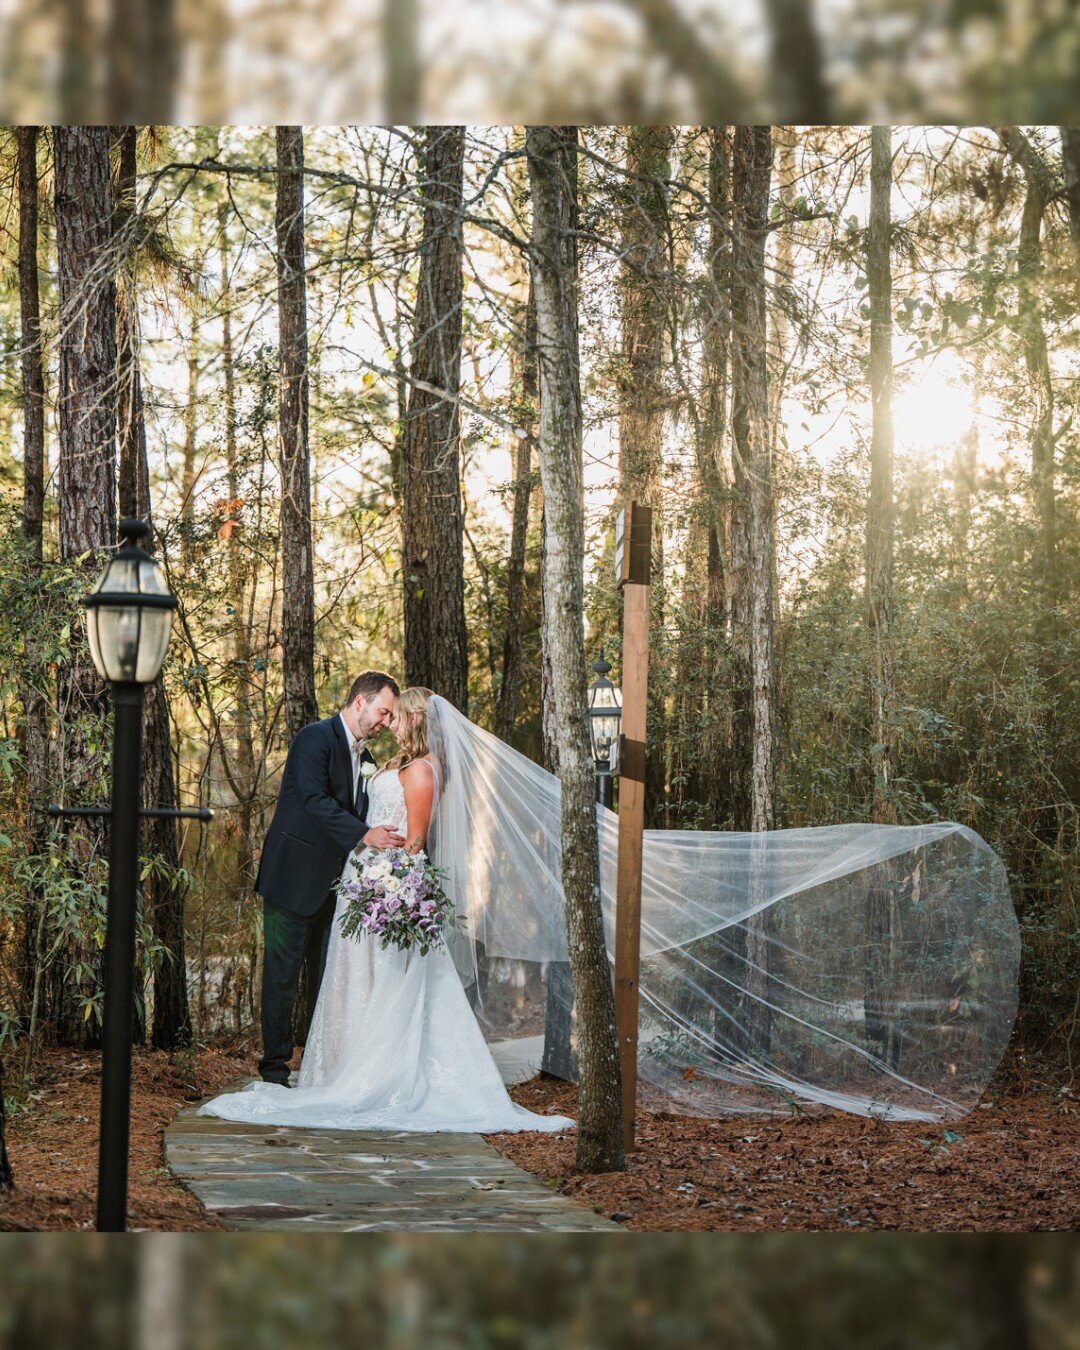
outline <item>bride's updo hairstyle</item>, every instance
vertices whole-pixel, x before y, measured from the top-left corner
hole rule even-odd
[[[415,686],[404,689],[397,698],[395,712],[401,723],[398,735],[401,752],[387,763],[386,768],[390,770],[401,769],[413,761],[427,755],[429,751],[428,734],[427,703],[433,692],[425,687]]]

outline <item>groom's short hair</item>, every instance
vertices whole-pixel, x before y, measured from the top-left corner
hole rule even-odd
[[[384,672],[370,670],[363,672],[357,676],[352,685],[345,701],[345,706],[350,705],[360,694],[368,701],[374,698],[385,688],[389,687],[396,700],[400,693],[399,685],[392,676]]]

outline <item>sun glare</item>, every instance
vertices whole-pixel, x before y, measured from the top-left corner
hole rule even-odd
[[[928,452],[938,448],[954,446],[970,431],[974,417],[971,390],[948,371],[936,366],[929,369],[916,381],[896,393],[893,406],[895,434],[898,447],[911,452]]]

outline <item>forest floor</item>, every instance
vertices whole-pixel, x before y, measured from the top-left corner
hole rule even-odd
[[[583,1176],[573,1172],[574,1137],[534,1134],[488,1136],[498,1151],[560,1192],[635,1231],[842,1231],[865,1230],[1037,1231],[1080,1230],[1080,1099],[1038,1072],[1014,1069],[995,1083],[968,1118],[945,1125],[881,1123],[838,1113],[711,1120],[644,1112],[639,1115],[638,1144],[624,1173]],[[9,1122],[8,1141],[17,1189],[0,1197],[0,1231],[93,1228],[100,1081],[97,1055],[52,1050],[41,1052],[32,1090]],[[134,1056],[129,1224],[138,1229],[218,1230],[219,1226],[166,1170],[162,1146],[163,1129],[183,1106],[213,1094],[252,1071],[253,1055],[243,1050],[202,1049],[196,1056],[139,1049]],[[566,1083],[537,1078],[510,1090],[516,1101],[534,1110],[576,1115],[576,1089]]]
[[[973,1113],[948,1125],[892,1124],[837,1112],[715,1120],[639,1112],[637,1143],[624,1173],[574,1174],[574,1137],[533,1134],[488,1136],[499,1152],[552,1186],[634,1231],[1043,1231],[1080,1229],[1080,1101],[1070,1091],[1017,1075],[1015,1071],[990,1087]],[[556,1080],[538,1078],[509,1090],[516,1101],[532,1110],[576,1115],[576,1087]]]
[[[37,1055],[33,1085],[8,1123],[7,1140],[16,1189],[0,1196],[0,1231],[85,1230],[95,1226],[100,1074],[100,1055],[61,1050],[43,1050]],[[132,1229],[162,1230],[221,1231],[221,1226],[165,1167],[162,1132],[181,1108],[225,1088],[252,1069],[252,1055],[209,1048],[194,1054],[135,1049],[133,1060],[129,1194],[129,1224]]]

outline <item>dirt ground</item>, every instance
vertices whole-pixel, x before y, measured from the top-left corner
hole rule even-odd
[[[1070,1091],[1014,1076],[993,1088],[970,1116],[946,1126],[888,1125],[837,1113],[816,1116],[748,1117],[718,1121],[641,1112],[637,1147],[626,1172],[586,1177],[573,1172],[574,1137],[528,1134],[489,1137],[499,1151],[555,1188],[636,1231],[837,1231],[868,1230],[1037,1231],[1080,1229],[1080,1103]],[[0,1197],[0,1231],[73,1230],[93,1228],[99,1082],[97,1055],[47,1050],[41,1054],[34,1089],[9,1124],[9,1147],[17,1189]],[[208,1049],[195,1056],[137,1049],[134,1059],[130,1217],[131,1228],[212,1231],[219,1227],[163,1167],[162,1129],[184,1105],[220,1090],[252,1070],[251,1052]],[[511,1091],[528,1108],[576,1115],[576,1091],[571,1085],[537,1078]]]
[[[749,1116],[719,1121],[641,1112],[627,1171],[592,1176],[573,1174],[574,1137],[533,1134],[490,1136],[490,1142],[507,1157],[553,1186],[635,1231],[842,1231],[865,1230],[950,1231],[1039,1231],[1080,1229],[1080,1102],[1068,1091],[1034,1087],[1015,1080],[989,1093],[970,1115],[947,1125],[887,1124],[835,1112],[814,1116]],[[532,1109],[576,1116],[576,1088],[539,1077],[511,1091],[516,1101]]]
[[[99,1055],[46,1049],[38,1055],[35,1083],[8,1126],[8,1150],[16,1182],[14,1191],[0,1195],[0,1231],[81,1230],[94,1228],[100,1091]],[[206,1215],[198,1201],[169,1174],[163,1162],[163,1129],[183,1106],[218,1091],[250,1070],[252,1057],[210,1049],[195,1055],[135,1049],[133,1063],[129,1197],[129,1224],[132,1229],[214,1231],[221,1225]]]

